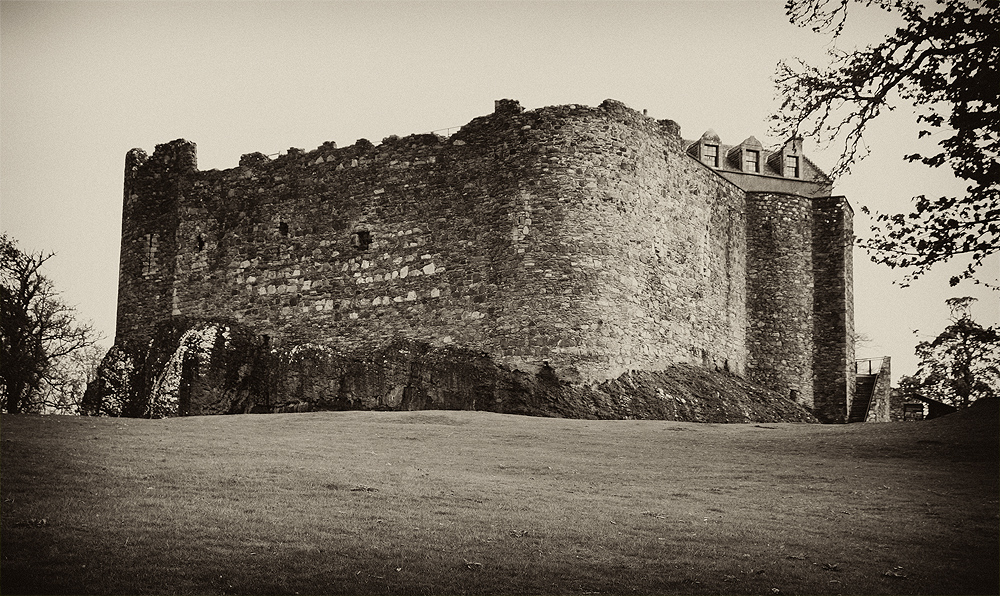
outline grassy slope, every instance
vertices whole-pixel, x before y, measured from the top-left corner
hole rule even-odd
[[[2,521],[0,587],[3,593],[245,593],[249,594],[418,593],[566,593],[887,594],[998,593],[998,413],[994,406],[930,422],[884,425],[719,425],[653,421],[593,421],[532,418],[473,412],[331,413],[145,420],[3,416],[2,421]]]

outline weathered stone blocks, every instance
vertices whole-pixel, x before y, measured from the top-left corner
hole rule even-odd
[[[452,345],[486,355],[496,366],[533,375],[544,369],[569,382],[600,384],[631,370],[664,370],[680,363],[742,375],[813,407],[815,376],[848,348],[840,338],[852,314],[841,305],[814,315],[817,294],[845,305],[850,288],[840,280],[850,252],[833,253],[816,269],[813,253],[831,243],[812,231],[815,207],[806,198],[778,194],[753,196],[689,157],[675,122],[652,120],[611,99],[594,108],[570,104],[525,112],[515,100],[499,100],[493,114],[475,119],[449,139],[429,134],[387,138],[377,147],[363,139],[343,149],[330,142],[312,151],[293,150],[273,160],[256,152],[242,156],[238,169],[198,172],[193,143],[181,140],[158,146],[152,157],[137,149],[127,155],[117,343],[146,342],[158,325],[180,320],[234,320],[283,351],[310,344],[342,354],[373,355],[395,341],[417,341],[436,349]],[[847,204],[830,203],[824,217],[839,219],[842,238],[851,224],[838,214]],[[815,336],[837,334],[824,351],[813,350]],[[825,376],[823,383],[846,379],[844,371]]]

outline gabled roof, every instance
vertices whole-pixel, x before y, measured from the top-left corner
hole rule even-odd
[[[701,137],[701,141],[718,143],[722,141],[721,140],[718,134],[712,129],[708,129]]]
[[[735,145],[723,144],[718,134],[710,128],[697,141],[685,140],[688,154],[721,174],[730,174],[740,176],[779,178],[788,182],[802,182],[814,187],[818,186],[832,187],[832,180],[801,152],[801,138],[791,139],[777,149],[767,149],[754,135]],[[785,155],[793,155],[799,158],[799,177],[786,177],[783,172]],[[703,162],[702,149],[703,145],[714,145],[718,147],[718,165]],[[759,171],[748,171],[744,169],[748,151],[759,151]]]

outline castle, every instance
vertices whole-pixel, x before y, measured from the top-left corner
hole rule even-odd
[[[800,138],[768,151],[754,138],[726,146],[711,130],[695,141],[684,141],[675,122],[650,118],[610,99],[595,107],[568,105],[524,111],[516,100],[498,100],[493,114],[474,119],[449,138],[428,134],[386,138],[378,147],[363,139],[344,149],[329,142],[310,152],[292,149],[274,160],[260,153],[245,154],[234,169],[198,171],[195,144],[182,139],[158,146],[152,156],[134,148],[126,157],[116,343],[147,341],[157,325],[178,318],[231,320],[257,332],[274,346],[319,345],[341,352],[372,353],[397,338],[476,350],[507,369],[534,372],[545,368],[574,383],[600,382],[631,370],[658,370],[679,362],[728,371],[797,401],[825,422],[845,422],[854,393],[852,211],[845,198],[831,195],[831,181],[803,155]]]

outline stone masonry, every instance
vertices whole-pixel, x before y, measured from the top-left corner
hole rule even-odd
[[[524,111],[515,100],[498,100],[493,114],[475,119],[449,138],[428,134],[386,138],[378,147],[363,139],[344,149],[329,142],[310,152],[294,149],[274,160],[258,153],[245,154],[234,169],[198,171],[195,144],[182,139],[158,146],[152,156],[134,148],[126,157],[122,242],[116,344],[149,341],[158,325],[175,320],[227,320],[252,330],[274,347],[317,346],[342,354],[375,354],[398,339],[477,352],[505,369],[534,374],[545,369],[566,383],[601,383],[630,371],[659,371],[680,363],[729,372],[796,400],[827,422],[845,421],[854,385],[851,209],[844,198],[831,196],[829,181],[803,156],[797,139],[776,151],[765,151],[752,137],[739,146],[723,145],[709,133],[696,142],[682,140],[675,122],[649,118],[609,99],[596,108],[571,104]]]

